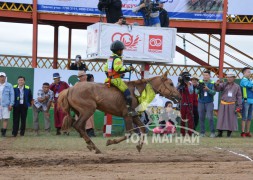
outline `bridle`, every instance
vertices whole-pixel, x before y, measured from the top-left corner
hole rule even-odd
[[[152,84],[150,80],[149,82],[149,79],[139,79],[137,75],[137,74],[141,74],[135,70],[136,75],[138,79],[139,80],[143,81],[144,80],[145,82],[150,84],[152,88],[155,92],[156,94],[160,94],[159,95],[164,97],[164,95],[163,95],[165,90],[168,90],[169,91],[169,95],[170,97],[176,99],[172,96],[172,92],[169,87],[166,87],[168,86],[164,83],[169,79],[166,78],[165,80],[164,78],[160,76],[160,79],[162,83],[158,88],[157,90]],[[163,87],[165,88],[162,88]]]
[[[156,93],[160,95],[161,96],[165,96],[163,95],[166,89],[167,90],[169,91],[169,95],[168,96],[172,98],[173,98],[172,93],[172,92],[169,87],[168,88],[165,82],[169,79],[166,78],[165,80],[164,78],[160,76],[160,79],[162,83],[158,88],[159,89],[154,88],[150,81],[149,82]]]

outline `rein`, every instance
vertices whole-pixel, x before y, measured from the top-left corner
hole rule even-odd
[[[152,81],[150,81],[147,79],[142,79],[138,78],[138,74],[141,75],[141,73],[136,70],[134,70],[136,75],[137,79],[142,81],[144,80],[145,82],[150,84],[153,89],[156,93],[157,94],[162,95],[160,96],[164,96],[161,94],[163,93],[162,89],[162,85],[166,88],[163,89],[167,89],[170,93],[169,94],[170,97],[172,93],[172,91],[166,86],[165,81],[168,79],[164,80],[163,79],[160,75],[160,78],[162,82],[163,83],[157,88],[159,89],[154,88],[151,82]]]

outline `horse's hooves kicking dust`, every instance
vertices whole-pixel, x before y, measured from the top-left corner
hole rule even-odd
[[[93,150],[92,146],[88,145],[87,144],[87,148],[91,151]]]
[[[111,139],[107,140],[106,145],[107,146],[111,145],[111,140],[109,140]]]
[[[98,148],[96,151],[95,149],[95,154],[102,154],[102,153]]]
[[[141,145],[137,145],[136,147],[139,153],[140,153],[142,148]]]

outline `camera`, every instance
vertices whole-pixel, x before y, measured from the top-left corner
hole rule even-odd
[[[159,4],[158,0],[145,0],[141,2],[144,3],[145,3],[145,7],[146,11],[145,16],[149,18],[151,13],[158,11],[159,11]]]
[[[191,74],[188,72],[184,72],[182,73],[181,73],[178,79],[179,89],[183,89],[185,86],[185,84],[189,82],[191,78]]]
[[[206,86],[204,82],[199,82],[198,86],[196,87],[201,90],[205,88],[205,86]]]
[[[151,11],[152,12],[159,11],[159,5],[158,1],[148,1],[150,2],[145,2],[145,7]]]
[[[204,96],[204,91],[203,90],[205,87],[206,86],[204,82],[199,82],[199,85],[198,83],[197,89],[199,89],[199,98],[203,98]]]

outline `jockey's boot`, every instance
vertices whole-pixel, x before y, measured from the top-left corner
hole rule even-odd
[[[126,102],[128,111],[128,115],[133,117],[138,115],[138,114],[132,107],[132,98],[133,97],[129,96],[127,97],[126,98]]]
[[[124,93],[124,98],[125,96],[126,103],[128,110],[128,115],[134,117],[132,116],[137,116],[138,114],[132,107],[132,99],[131,94],[129,89],[126,89]]]

